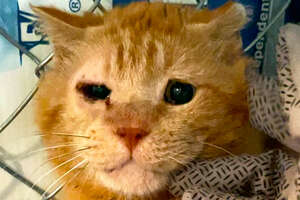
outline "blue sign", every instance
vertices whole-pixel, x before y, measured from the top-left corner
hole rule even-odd
[[[38,45],[45,44],[49,44],[48,40],[46,40],[46,37],[42,35],[39,30],[37,22],[37,16],[34,15],[30,13],[22,11],[18,9],[18,25],[19,31],[18,38],[19,44],[20,44],[28,50],[32,49]],[[20,52],[20,61],[22,65],[22,52]]]
[[[45,37],[39,31],[37,21],[37,17],[30,13],[22,11],[19,8],[17,0],[0,0],[0,28],[8,34],[12,39],[16,41],[28,50],[30,50],[38,45],[43,44],[49,44]],[[22,57],[23,53],[18,49],[8,42],[5,38],[0,35],[0,71],[6,71],[14,69],[20,67],[22,64]]]
[[[113,7],[118,6],[125,6],[130,3],[133,2],[142,1],[146,1],[144,0],[112,0],[112,3]]]
[[[80,11],[81,7],[81,3],[80,0],[70,0],[69,3],[69,7],[71,11],[75,13]]]

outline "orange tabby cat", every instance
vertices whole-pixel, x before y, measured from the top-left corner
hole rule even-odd
[[[168,176],[171,171],[198,157],[205,159],[226,155],[229,150],[233,154],[262,152],[264,138],[249,126],[244,71],[250,60],[242,55],[239,31],[246,22],[245,9],[240,5],[231,2],[214,11],[205,10],[199,11],[189,7],[159,3],[140,2],[131,4],[124,8],[116,8],[102,16],[87,14],[83,16],[76,16],[51,8],[38,7],[32,8],[41,18],[43,28],[50,38],[55,51],[54,66],[42,77],[36,100],[36,121],[42,133],[47,135],[43,138],[44,145],[55,148],[48,151],[50,157],[54,157],[51,162],[56,166],[66,162],[57,169],[57,174],[63,176],[62,182],[67,183],[60,195],[62,200],[163,199],[174,199],[167,191]]]

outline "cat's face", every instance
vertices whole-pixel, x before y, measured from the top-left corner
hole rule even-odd
[[[129,195],[146,195],[162,189],[167,184],[169,172],[188,162],[198,156],[205,158],[224,154],[221,150],[209,148],[205,143],[210,143],[228,148],[239,137],[229,130],[242,126],[247,115],[244,96],[245,87],[243,72],[248,60],[241,55],[241,44],[238,32],[245,22],[245,11],[241,6],[230,3],[215,11],[196,11],[192,9],[157,3],[137,3],[121,9],[115,9],[103,17],[97,16],[76,17],[49,8],[34,8],[41,17],[55,50],[54,67],[45,74],[41,81],[37,99],[36,115],[38,124],[42,132],[47,135],[44,139],[45,145],[52,146],[67,144],[68,147],[60,147],[48,151],[51,156],[69,154],[64,157],[52,160],[57,165],[79,154],[79,158],[60,168],[62,174],[83,160],[79,168],[85,176],[92,175],[86,180]]]

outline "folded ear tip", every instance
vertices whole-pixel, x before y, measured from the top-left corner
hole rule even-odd
[[[37,6],[30,4],[30,7],[34,13],[40,17],[45,17],[54,16],[58,14],[59,10],[57,8],[51,7]]]
[[[36,6],[31,3],[29,3],[29,5],[32,11],[36,13],[39,9],[38,6]]]
[[[236,26],[240,28],[246,24],[249,21],[246,7],[243,4],[235,2],[230,1],[227,5],[228,6],[225,12],[226,19],[223,20],[227,20],[229,23],[231,20],[231,23],[236,25]]]
[[[233,6],[235,10],[238,14],[242,15],[242,17],[246,18],[247,17],[247,13],[246,9],[242,4],[238,3],[234,3]]]
[[[228,2],[216,10],[216,12],[219,16],[224,14],[229,17],[233,18],[246,19],[247,17],[247,11],[246,7],[242,4],[237,2],[229,1]]]
[[[33,12],[38,15],[41,15],[46,12],[44,11],[43,7],[39,6],[36,6],[30,3],[30,5],[29,5]]]

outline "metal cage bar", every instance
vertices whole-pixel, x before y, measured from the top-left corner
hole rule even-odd
[[[7,163],[0,159],[0,167],[4,170],[9,174],[36,192],[41,195],[43,200],[55,200],[55,195],[61,190],[56,190],[56,192],[50,194],[40,187],[35,184],[20,173],[19,173],[8,165]],[[35,71],[35,75],[40,78],[41,72],[45,70],[46,66],[51,60],[54,54],[53,52],[48,55],[45,59],[41,61],[41,60],[25,48],[16,41],[10,37],[8,33],[0,26],[0,35],[1,35],[14,46],[27,56],[37,64]],[[21,112],[32,99],[37,91],[39,86],[36,84],[27,95],[23,101],[19,105],[0,126],[0,135],[4,131]],[[94,2],[92,6],[88,10],[88,12],[94,12],[98,8],[104,11],[104,9],[101,4],[101,0],[93,0]]]

